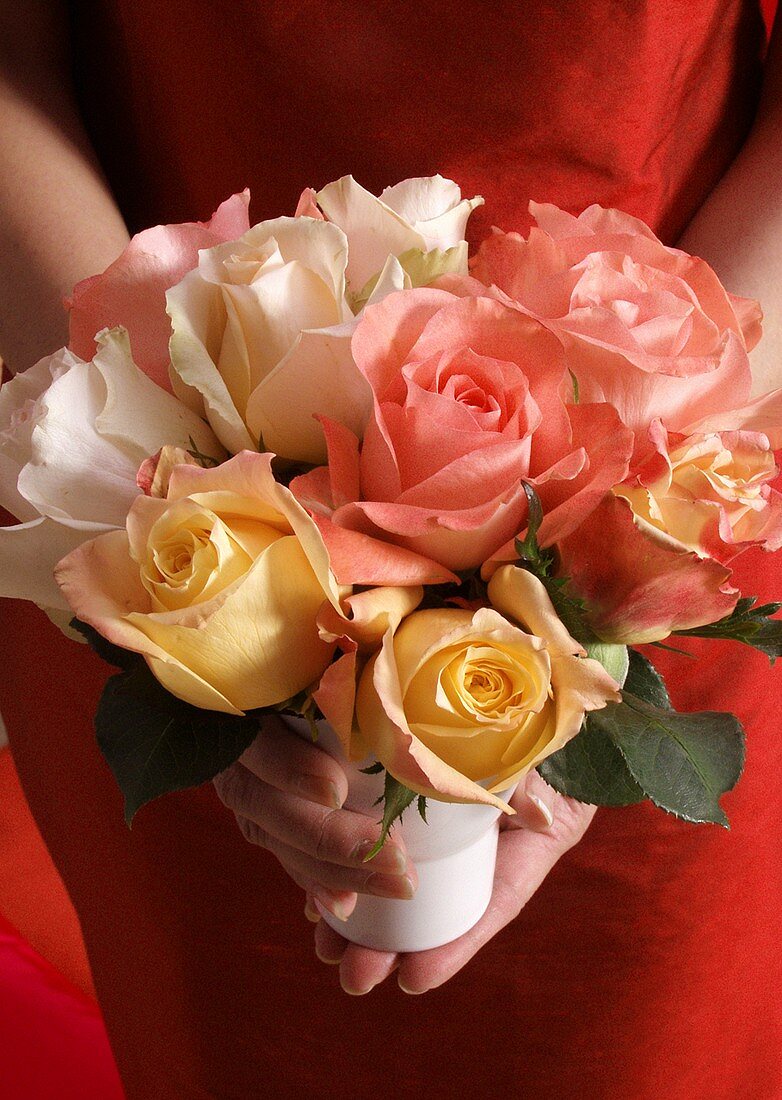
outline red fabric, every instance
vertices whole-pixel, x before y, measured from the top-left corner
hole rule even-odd
[[[95,995],[77,917],[29,810],[16,773],[10,749],[0,750],[0,914],[19,930],[25,939],[65,977],[87,995]]]
[[[497,1089],[523,1096],[689,1100],[769,1100],[782,1095],[780,1011],[782,912],[780,806],[782,677],[763,657],[734,647],[713,647],[697,662],[665,655],[675,700],[683,709],[723,708],[737,711],[751,734],[746,777],[727,801],[733,830],[688,827],[646,806],[600,814],[585,839],[559,866],[522,915],[450,984],[421,998],[406,998],[390,982],[359,1001],[341,994],[334,972],[315,961],[298,891],[265,853],[247,845],[209,787],[167,798],[140,814],[131,833],[122,824],[120,798],[94,744],[90,721],[105,671],[86,650],[63,641],[36,610],[7,603],[0,612],[7,649],[0,701],[32,808],[80,914],[97,988],[130,1100],[270,1095],[365,1096],[390,1087],[397,1095],[442,1098]],[[372,189],[409,175],[441,170],[488,199],[473,232],[481,235],[489,222],[522,228],[531,196],[577,209],[589,202],[615,203],[650,220],[670,240],[686,223],[739,148],[755,109],[764,34],[759,7],[739,0],[683,0],[502,3],[315,2],[87,0],[74,4],[75,67],[99,152],[132,223],[207,216],[225,195],[250,183],[257,218],[293,209],[299,189],[351,171]],[[782,592],[782,561],[757,555],[745,557],[737,572],[746,592],[766,597]]]
[[[2,1063],[0,1067],[0,1095],[6,1100],[123,1100],[123,1092],[97,1006],[66,980],[47,962],[0,915],[0,1035],[2,1039]]]

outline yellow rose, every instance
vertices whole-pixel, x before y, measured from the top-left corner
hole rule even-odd
[[[411,789],[445,802],[483,802],[507,808],[495,794],[515,784],[524,774],[579,733],[586,711],[598,709],[619,698],[617,685],[598,662],[587,658],[559,621],[543,585],[528,572],[510,565],[499,569],[488,586],[492,607],[477,610],[435,609],[414,612],[394,631],[387,631],[380,651],[367,666],[359,684],[356,713],[361,740],[394,777]]]
[[[277,704],[315,683],[328,665],[335,647],[319,636],[317,615],[326,599],[338,610],[340,593],[330,570],[328,556],[316,526],[286,488],[275,482],[271,470],[271,455],[244,452],[212,470],[186,464],[172,468],[164,498],[139,496],[128,514],[126,531],[111,531],[80,547],[58,565],[55,576],[76,616],[91,625],[113,643],[143,655],[157,679],[175,695],[199,707],[236,714],[259,707]]]

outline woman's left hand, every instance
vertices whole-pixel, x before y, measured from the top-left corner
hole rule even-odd
[[[402,955],[374,950],[350,943],[324,922],[312,898],[308,897],[306,913],[315,923],[315,950],[321,961],[339,966],[342,987],[348,994],[364,995],[397,970],[399,987],[406,993],[419,994],[442,985],[452,977],[496,934],[517,916],[543,882],[559,858],[582,838],[594,815],[596,808],[556,794],[534,770],[511,798],[517,816],[502,819],[492,899],[484,916],[471,930],[454,942],[426,951]]]

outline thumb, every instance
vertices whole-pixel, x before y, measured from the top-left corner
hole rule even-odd
[[[502,821],[502,827],[509,829],[527,829],[537,832],[548,832],[553,825],[555,816],[553,808],[555,793],[540,776],[534,768],[523,777],[509,802],[516,811],[515,816],[506,815]]]

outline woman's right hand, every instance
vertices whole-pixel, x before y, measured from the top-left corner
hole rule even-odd
[[[339,764],[322,749],[291,732],[279,718],[269,717],[263,721],[259,735],[237,762],[214,778],[214,785],[222,802],[234,813],[244,838],[271,851],[294,881],[308,893],[308,915],[315,921],[318,915],[311,905],[312,898],[341,921],[347,919],[355,906],[358,893],[401,899],[412,898],[418,880],[400,835],[388,840],[369,864],[363,861],[379,837],[379,825],[374,819],[342,808],[348,792],[347,778]]]

